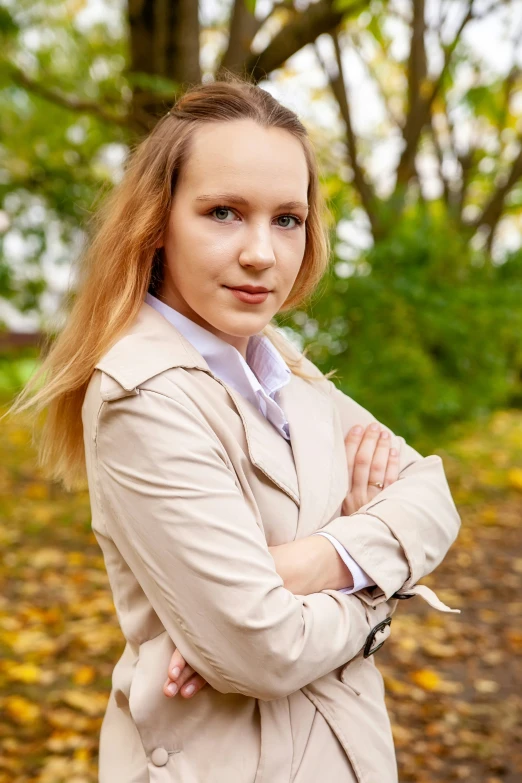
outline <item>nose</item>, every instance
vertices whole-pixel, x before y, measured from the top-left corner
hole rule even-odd
[[[243,267],[252,267],[258,269],[262,269],[270,267],[274,265],[276,261],[271,238],[271,229],[261,225],[257,225],[250,230],[245,236],[245,240],[239,256],[239,261]]]

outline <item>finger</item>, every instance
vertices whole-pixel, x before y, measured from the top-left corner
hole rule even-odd
[[[355,456],[352,487],[356,493],[366,493],[368,485],[371,464],[376,447],[381,427],[376,421],[367,427]]]
[[[398,480],[399,474],[400,459],[399,458],[399,450],[396,448],[390,448],[384,480],[384,488],[385,488]]]
[[[195,674],[181,689],[180,694],[183,698],[190,698],[203,688],[208,682],[199,674]]]
[[[177,648],[176,648],[172,654],[168,669],[168,676],[173,680],[177,680],[177,679],[183,670],[186,664],[185,660]]]
[[[345,446],[347,461],[349,484],[349,492],[351,488],[351,482],[353,477],[355,454],[356,456],[357,451],[363,435],[364,429],[361,425],[356,425],[350,429],[345,439]]]
[[[176,695],[187,681],[195,672],[187,663],[183,670],[174,682],[169,677],[164,685],[164,691],[166,695],[172,696]]]
[[[391,443],[390,433],[386,430],[382,430],[380,433],[372,460],[369,473],[369,483],[384,483],[384,479],[388,462]]]
[[[179,688],[178,684],[170,679],[167,679],[164,684],[163,691],[164,695],[170,698],[174,696],[178,693]]]

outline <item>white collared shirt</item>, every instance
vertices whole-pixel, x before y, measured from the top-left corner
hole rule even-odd
[[[286,440],[290,440],[289,426],[284,413],[275,400],[280,389],[290,381],[291,371],[275,347],[267,337],[259,333],[250,337],[247,349],[247,362],[236,348],[147,292],[145,301],[159,312],[176,327],[203,357],[214,374],[231,386],[247,399],[267,418]]]
[[[255,406],[286,440],[290,441],[289,424],[283,411],[276,401],[279,390],[291,380],[291,371],[269,338],[259,332],[249,338],[246,355],[247,362],[236,348],[147,292],[144,301],[161,314],[184,336],[203,357],[214,374],[237,391]],[[322,535],[329,539],[351,572],[354,582],[353,587],[340,589],[344,593],[352,593],[370,585],[374,584],[370,577],[362,570],[336,538],[326,532],[317,531],[314,535]]]

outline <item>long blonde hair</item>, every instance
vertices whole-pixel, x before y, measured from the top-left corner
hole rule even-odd
[[[325,203],[321,193],[315,153],[304,126],[293,111],[283,106],[266,91],[230,73],[218,81],[191,86],[145,138],[136,145],[128,159],[123,178],[102,201],[89,220],[87,233],[91,237],[79,258],[75,290],[64,297],[64,309],[68,311],[64,327],[57,336],[46,335],[41,348],[42,363],[13,402],[6,416],[32,408],[35,415],[45,409],[47,413],[39,441],[38,463],[47,477],[61,481],[67,490],[84,489],[86,484],[85,458],[81,411],[86,389],[97,362],[135,320],[147,291],[154,293],[161,279],[163,254],[154,248],[166,228],[177,178],[190,153],[190,143],[194,130],[205,123],[250,118],[264,127],[284,128],[301,141],[309,172],[308,200],[309,210],[306,224],[306,246],[302,264],[294,285],[280,313],[302,304],[313,293],[327,268],[330,252],[329,236],[323,221],[326,217]],[[291,356],[287,339],[270,322],[262,331],[272,342],[295,374],[311,380],[318,380],[299,368],[300,361]]]

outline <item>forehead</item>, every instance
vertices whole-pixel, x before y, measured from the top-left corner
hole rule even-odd
[[[193,189],[204,188],[203,193],[214,187],[221,191],[236,187],[263,188],[287,197],[306,199],[308,183],[308,169],[304,151],[300,141],[289,132],[280,128],[264,128],[250,119],[225,122],[217,122],[199,126],[192,137],[188,160],[185,165],[182,178],[186,187]]]

